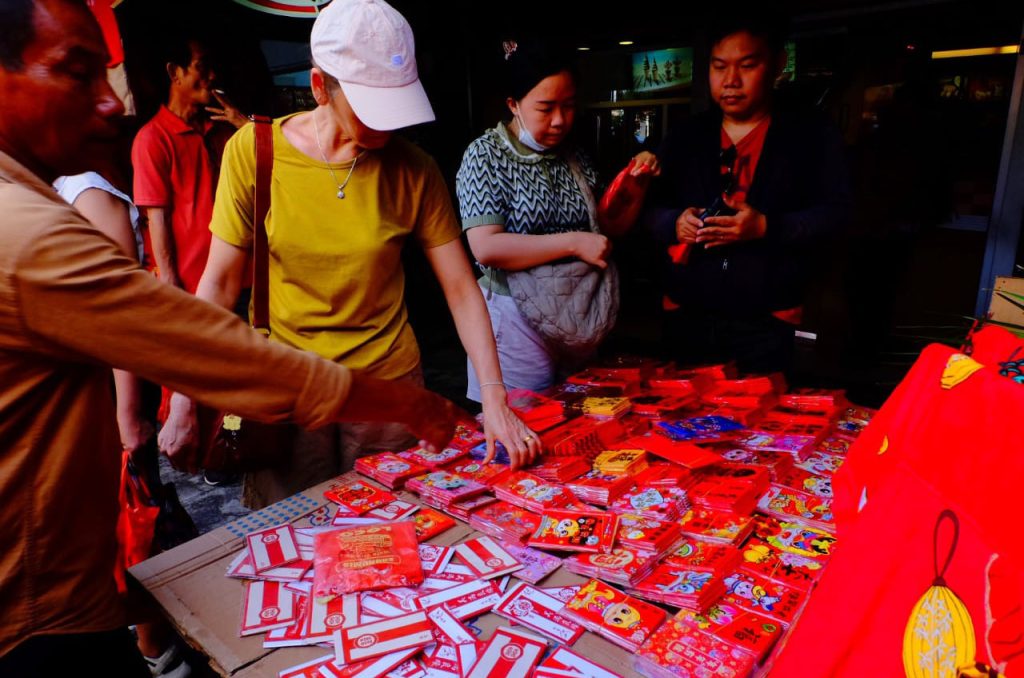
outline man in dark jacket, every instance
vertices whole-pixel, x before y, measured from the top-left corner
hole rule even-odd
[[[667,249],[667,268],[665,276],[666,340],[671,355],[685,364],[735,359],[741,371],[764,372],[789,368],[811,259],[828,237],[839,230],[849,217],[850,193],[840,136],[819,117],[780,111],[773,107],[772,88],[786,61],[782,28],[773,20],[749,13],[734,16],[713,26],[709,73],[710,93],[717,108],[693,118],[667,138],[658,156],[664,170],[650,198],[648,217],[658,243]]]

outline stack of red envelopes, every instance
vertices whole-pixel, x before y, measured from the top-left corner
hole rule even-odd
[[[528,469],[529,472],[544,480],[551,482],[563,483],[577,478],[590,470],[591,466],[586,459],[581,456],[568,456],[564,457],[546,457]]]
[[[628,476],[608,474],[597,471],[589,471],[579,478],[564,484],[580,500],[590,504],[594,504],[607,507],[611,503],[633,488],[635,484],[633,479]]]
[[[496,497],[508,502],[538,513],[548,508],[557,508],[574,506],[578,503],[571,491],[562,486],[544,480],[524,471],[513,471],[506,477],[494,484],[492,488]]]
[[[526,542],[529,546],[544,549],[589,552],[609,552],[613,547],[618,526],[618,516],[613,513],[594,510],[570,510],[548,509],[543,512],[537,529]]]
[[[408,479],[424,474],[429,470],[426,466],[398,456],[390,451],[358,458],[355,462],[355,470],[381,483],[390,489],[400,489]]]
[[[637,486],[614,501],[609,505],[609,510],[621,513],[633,513],[658,520],[673,522],[682,517],[690,507],[690,502],[687,490],[675,487]]]
[[[656,558],[626,547],[618,547],[607,553],[587,553],[575,554],[564,561],[565,566],[569,571],[582,576],[600,579],[628,588],[648,575],[657,564]]]
[[[540,516],[523,508],[504,501],[499,500],[488,504],[470,514],[469,523],[471,527],[483,533],[503,541],[514,543],[521,543],[535,532],[540,522]]]
[[[662,604],[694,611],[702,611],[726,592],[725,585],[721,575],[701,570],[692,570],[669,563],[661,563],[648,576],[627,590],[630,594]]]
[[[636,651],[665,619],[665,612],[656,606],[627,595],[621,591],[596,579],[592,579],[584,585],[566,605],[563,611],[591,631],[632,652]]]

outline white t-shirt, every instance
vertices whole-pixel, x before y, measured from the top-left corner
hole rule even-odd
[[[130,221],[136,241],[138,261],[142,262],[144,257],[142,236],[139,227],[139,210],[128,196],[116,188],[108,181],[98,173],[90,171],[82,174],[70,176],[63,176],[54,181],[53,186],[60,196],[69,204],[73,204],[80,194],[89,189],[99,189],[107,192],[124,201],[128,205]]]

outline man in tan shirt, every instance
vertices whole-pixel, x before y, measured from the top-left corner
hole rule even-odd
[[[100,31],[83,0],[0,0],[0,222],[0,676],[47,676],[63,671],[123,676],[149,676],[127,632],[113,577],[118,507],[119,442],[110,383],[110,367],[119,367],[220,408],[265,421],[291,420],[310,428],[341,420],[392,420],[402,422],[429,444],[442,445],[450,438],[455,410],[449,402],[420,388],[363,377],[340,365],[266,341],[227,311],[199,300],[148,275],[51,189],[52,179],[90,169],[89,159],[105,152],[123,108],[106,81],[106,52]]]

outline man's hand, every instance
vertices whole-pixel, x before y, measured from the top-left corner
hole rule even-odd
[[[173,466],[178,469],[193,473],[198,472],[198,441],[197,432],[198,428],[194,403],[184,395],[176,393],[171,396],[169,414],[159,433],[157,440],[160,451],[167,455]]]
[[[248,117],[243,114],[228,101],[223,95],[219,94],[217,90],[210,90],[220,104],[220,108],[213,106],[206,106],[206,110],[210,115],[210,120],[227,122],[236,128],[240,128],[250,121]]]
[[[597,233],[587,232],[579,232],[574,234],[575,238],[573,242],[572,252],[577,258],[601,269],[607,268],[607,261],[610,256],[612,248],[611,241],[605,236]]]
[[[702,223],[698,216],[703,210],[701,208],[689,207],[680,214],[676,221],[676,236],[679,243],[683,243],[692,244],[696,242],[697,233],[702,226]]]
[[[410,386],[409,388],[420,392],[417,397],[418,402],[416,406],[407,410],[408,414],[402,421],[419,440],[420,446],[428,451],[435,452],[441,450],[451,442],[457,422],[461,419],[466,419],[470,416],[447,399],[426,389]]]
[[[491,463],[496,453],[496,442],[501,442],[509,454],[511,468],[515,469],[531,464],[539,458],[542,450],[538,436],[522,422],[516,414],[508,407],[505,389],[495,388],[482,393],[483,400],[484,428],[487,441],[487,453],[483,463]]]
[[[696,236],[696,242],[710,248],[742,241],[752,240],[764,237],[767,226],[765,216],[745,202],[733,200],[727,197],[724,202],[730,207],[738,212],[732,216],[725,216],[709,217],[704,221],[705,227],[700,229]]]

